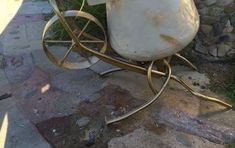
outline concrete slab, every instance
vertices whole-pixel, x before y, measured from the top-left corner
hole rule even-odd
[[[24,118],[24,116],[22,115],[20,110],[18,110],[13,100],[13,98],[11,98],[4,100],[0,101],[0,107],[1,105],[0,112],[0,122],[1,126],[0,135],[0,147],[9,148],[24,148],[28,147],[43,148],[50,148],[50,146],[41,136],[36,129],[30,122],[28,119]]]
[[[52,8],[49,3],[48,1],[28,1],[24,3],[23,3],[19,11],[19,14],[24,15],[28,15],[43,14],[48,14],[52,12]]]
[[[210,80],[209,79],[206,75],[193,70],[191,68],[184,66],[173,66],[172,69],[172,73],[179,77],[179,78],[183,80],[191,87],[196,91],[198,92],[202,92],[206,90],[208,85],[210,84]],[[186,90],[181,85],[174,81],[170,81],[169,86],[171,88],[183,90]]]
[[[88,101],[93,101],[100,97],[100,96],[98,93],[99,90],[102,89],[102,83],[104,83],[105,79],[100,78],[96,73],[88,69],[84,69],[80,70],[68,70],[58,74],[51,77],[51,82],[52,86],[61,90],[68,93],[73,94],[78,96],[84,100]]]
[[[95,72],[98,73],[100,73],[110,69],[116,68],[118,68],[114,66],[104,62],[101,60],[99,61],[95,64],[90,67],[89,69],[90,69]]]
[[[75,112],[77,107],[81,101],[82,99],[78,96],[68,93],[59,90],[52,86],[50,82],[49,77],[46,72],[35,66],[34,70],[28,79],[22,83],[18,84],[14,84],[12,87],[12,92],[14,96],[18,96],[16,100],[17,103],[19,108],[22,109],[22,112],[25,116],[28,119],[33,123],[35,124],[44,120],[47,120],[54,117],[66,116]]]
[[[32,52],[39,49],[42,49],[41,40],[41,36],[42,32],[45,22],[43,21],[38,21],[36,22],[25,22],[25,24],[15,25],[17,24],[10,24],[7,28],[3,35],[2,41],[3,45],[3,51],[4,55],[9,55],[7,56],[26,54]]]
[[[26,54],[22,55],[9,57],[6,57],[6,62],[5,73],[10,83],[18,83],[23,81],[27,79],[31,74],[34,68],[33,60],[31,54]]]
[[[66,70],[62,68],[55,65],[50,61],[49,60],[46,55],[44,51],[42,50],[44,49],[38,49],[40,50],[36,50],[32,52],[32,54],[34,61],[35,66],[40,67],[40,69],[44,70],[48,74],[51,76],[55,75],[56,74],[60,73],[64,71],[66,71]]]
[[[0,69],[0,87],[4,86],[8,84],[8,81],[6,76],[4,70]]]
[[[215,144],[204,139],[194,136],[175,131],[171,129],[167,129],[166,132],[162,133],[161,135],[157,135],[143,128],[139,128],[141,129],[137,129],[131,133],[121,137],[113,138],[110,142],[109,140],[108,147],[111,148],[167,148],[171,147],[178,148],[186,148],[190,147],[195,148],[206,148],[204,147],[211,148],[221,148],[225,147],[223,145]]]
[[[30,41],[40,41],[39,43],[41,43],[41,39],[42,34],[44,27],[46,23],[47,22],[42,21],[38,21],[36,22],[30,22],[25,24],[26,30],[27,40]]]
[[[103,85],[103,87],[107,86],[108,85],[115,85],[119,86],[124,89],[129,91],[133,97],[137,98],[135,99],[140,99],[144,100],[148,98],[149,97],[153,96],[153,94],[151,90],[148,85],[147,78],[146,76],[128,71],[122,71],[111,74],[110,73],[107,77],[107,79]],[[160,84],[162,83],[161,80],[159,80],[155,79],[156,84]],[[156,86],[158,89],[160,85],[156,85]]]

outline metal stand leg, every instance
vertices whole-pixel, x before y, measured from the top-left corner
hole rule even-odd
[[[173,55],[177,56],[176,57],[184,62],[189,66],[195,70],[197,71],[198,70],[196,66],[187,59],[179,54],[177,53]]]
[[[206,101],[208,101],[216,103],[228,108],[231,109],[235,110],[235,106],[233,106],[225,102],[218,99],[212,97],[206,96],[197,92],[196,92],[182,80],[175,76],[171,74],[171,68],[167,60],[164,60],[164,63],[167,67],[168,74],[164,74],[167,78],[160,90],[158,93],[157,91],[154,87],[152,79],[152,73],[153,69],[152,68],[154,64],[155,60],[154,62],[153,60],[149,67],[147,73],[148,82],[151,89],[155,94],[155,96],[153,97],[147,102],[141,106],[125,114],[113,119],[109,119],[109,121],[105,116],[105,121],[107,125],[123,120],[136,113],[146,108],[157,100],[163,92],[168,84],[170,79],[172,79],[178,82],[179,83],[194,95],[197,97]],[[111,70],[107,72],[112,72],[112,70]]]
[[[159,92],[147,102],[141,106],[129,112],[128,113],[113,119],[107,120],[106,116],[105,118],[105,121],[107,125],[109,124],[123,120],[136,113],[144,109],[156,101],[163,92],[165,89],[167,85],[168,84],[171,77],[171,68],[167,61],[165,60],[164,59],[164,64],[166,65],[168,69],[168,73],[167,78],[165,82]],[[150,64],[149,68],[150,67],[148,71],[150,71],[151,74],[152,68],[152,67],[155,61],[154,61]],[[151,75],[148,76],[151,77]],[[152,80],[150,79],[149,79],[150,81]]]
[[[107,47],[107,39],[104,27],[102,25],[95,17],[87,13],[80,11],[68,11],[61,13],[58,8],[55,0],[50,0],[50,2],[56,15],[47,23],[45,28],[43,32],[43,39],[45,38],[45,35],[49,28],[55,21],[59,21],[62,25],[76,46],[76,48],[87,53],[92,55],[108,63],[122,68],[117,68],[106,71],[99,74],[102,76],[125,69],[142,74],[146,75],[147,73],[148,78],[148,82],[150,87],[155,94],[155,96],[141,106],[121,116],[114,119],[109,120],[105,119],[107,125],[124,119],[144,109],[156,101],[163,92],[171,79],[172,79],[179,83],[194,95],[204,100],[214,102],[230,109],[235,110],[235,106],[229,104],[218,99],[212,97],[206,96],[195,91],[183,81],[176,76],[171,74],[171,68],[169,64],[171,57],[168,58],[168,61],[164,60],[164,64],[166,65],[168,74],[157,70],[153,70],[154,61],[153,60],[148,69],[143,66],[138,65],[117,59],[105,54]],[[72,17],[70,16],[76,17],[80,17],[88,20],[87,25],[86,24],[77,36],[73,30],[67,22],[65,17]],[[102,31],[104,36],[102,40],[92,36],[91,38],[87,34],[85,31],[90,21],[96,24]],[[65,60],[68,55],[72,50],[72,48],[68,50],[66,55],[64,57],[61,62],[54,56],[49,51],[46,45],[47,41],[43,40],[43,48],[46,53],[51,61],[60,66],[64,65]],[[152,76],[161,76],[166,77],[164,84],[158,92],[154,87],[152,79]],[[85,42],[88,43],[103,43],[103,46],[100,51],[97,51],[84,45]],[[196,70],[197,70],[196,66],[192,64],[189,60],[179,54],[175,54],[176,57],[183,61],[191,67]],[[79,38],[82,34],[93,40],[85,41],[81,41]],[[78,66],[74,66],[73,68],[78,68]],[[69,68],[70,66],[64,66]],[[66,40],[62,42],[67,42]],[[89,64],[87,67],[91,66]]]
[[[176,76],[172,76],[172,80],[173,79],[179,83],[184,87],[192,94],[197,97],[206,101],[208,101],[216,103],[221,105],[227,108],[235,110],[235,106],[232,105],[218,99],[204,95],[194,91],[192,88],[183,81],[177,77]]]
[[[121,68],[113,68],[115,69],[110,69],[106,71],[99,73],[100,76],[103,77],[109,74],[116,72],[117,72],[125,70]]]

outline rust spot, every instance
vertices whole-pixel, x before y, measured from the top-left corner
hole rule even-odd
[[[175,46],[179,47],[180,46],[180,42],[175,38],[171,36],[163,34],[160,34],[160,38],[165,41],[169,43],[174,45]]]
[[[149,19],[152,23],[154,26],[158,26],[163,20],[163,16],[161,12],[155,12],[151,10],[149,10],[145,12],[146,17],[149,18]]]

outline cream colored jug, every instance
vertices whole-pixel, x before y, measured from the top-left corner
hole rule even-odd
[[[107,18],[109,37],[111,45],[118,54],[129,59],[140,61],[149,61],[159,59],[170,56],[177,52],[181,50],[191,42],[195,36],[198,30],[199,26],[199,16],[193,0],[88,0],[88,3],[92,5],[106,2],[107,12]]]

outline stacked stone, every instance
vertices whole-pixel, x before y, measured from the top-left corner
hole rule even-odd
[[[235,0],[195,0],[197,6],[201,21],[201,24],[200,29],[197,36],[196,36],[195,40],[192,44],[194,45],[194,51],[201,54],[206,56],[206,57],[210,56],[213,59],[223,59],[234,58],[235,56]]]

